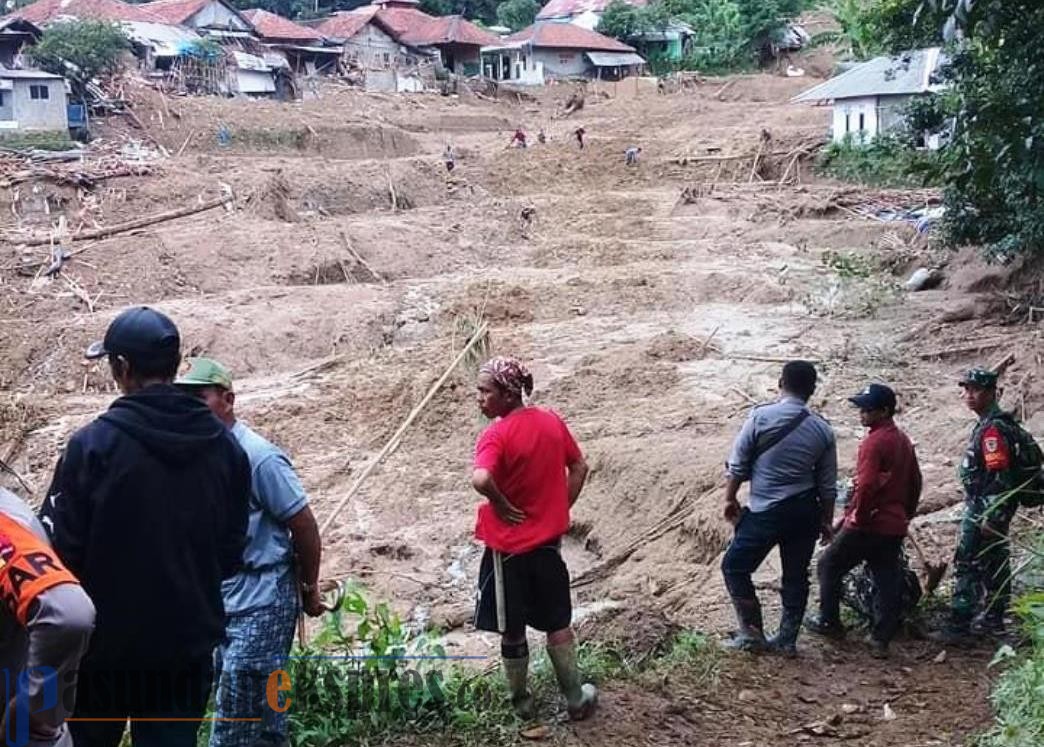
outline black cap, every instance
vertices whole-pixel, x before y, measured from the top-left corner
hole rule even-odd
[[[176,362],[180,352],[180,336],[177,328],[171,319],[160,312],[148,307],[142,306],[124,310],[111,322],[102,341],[91,344],[84,355],[90,360],[109,355],[125,357],[128,361],[139,364]]]
[[[889,387],[882,384],[872,383],[856,396],[850,397],[849,401],[861,410],[870,410],[885,409],[894,410],[896,406],[896,397],[894,391]]]

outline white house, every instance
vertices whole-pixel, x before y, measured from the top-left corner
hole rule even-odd
[[[938,47],[905,52],[893,57],[879,57],[860,64],[806,91],[793,99],[795,103],[830,104],[833,108],[832,138],[834,142],[842,142],[847,138],[866,143],[880,134],[895,130],[902,123],[904,107],[912,97],[938,92],[942,87],[935,75],[946,59]]]
[[[9,70],[0,68],[0,139],[6,134],[30,132],[68,132],[66,81],[60,76],[37,70]]]
[[[616,40],[572,24],[539,21],[531,26],[504,39],[500,43],[482,48],[482,71],[488,77],[521,85],[542,85],[549,79],[563,79],[585,77],[615,80],[636,72],[645,64],[645,60],[635,52],[634,48]]]

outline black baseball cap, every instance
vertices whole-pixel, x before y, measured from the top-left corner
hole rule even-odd
[[[894,410],[896,406],[896,397],[894,391],[889,387],[882,384],[872,383],[857,395],[850,397],[849,401],[861,410],[867,411],[871,410],[884,409]]]
[[[95,359],[110,355],[125,357],[128,361],[139,364],[152,363],[160,364],[176,362],[180,354],[180,336],[177,327],[169,317],[150,307],[140,306],[125,310],[115,317],[107,329],[103,341],[91,344],[85,353],[86,358]]]

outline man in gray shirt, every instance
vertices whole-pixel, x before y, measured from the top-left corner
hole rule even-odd
[[[814,366],[806,361],[791,361],[784,366],[779,384],[780,396],[776,402],[754,408],[737,437],[728,461],[724,516],[736,529],[722,562],[722,572],[739,621],[739,632],[727,645],[734,648],[757,651],[767,647],[791,656],[796,654],[796,642],[804,614],[809,590],[808,571],[818,535],[829,541],[836,490],[837,462],[835,434],[824,418],[810,411],[806,403],[815,390],[817,376]],[[766,641],[760,604],[751,577],[772,549],[779,546],[782,569],[782,616],[777,634]],[[736,497],[741,483],[751,481],[749,505],[743,509]]]

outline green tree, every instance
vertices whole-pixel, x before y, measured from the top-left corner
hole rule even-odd
[[[839,30],[826,32],[816,35],[813,39],[813,44],[830,43],[839,45],[844,56],[859,60],[864,60],[885,51],[885,41],[881,35],[873,13],[874,7],[880,4],[877,0],[826,0],[820,8],[830,13]]]
[[[605,9],[596,30],[600,33],[621,40],[625,40],[638,34],[646,29],[645,20],[639,9],[621,0],[612,0]]]
[[[511,29],[517,31],[527,27],[533,23],[541,7],[536,0],[507,0],[500,4],[496,11],[498,23]]]
[[[982,244],[992,256],[1010,256],[1021,252],[1034,253],[1044,250],[1044,96],[1044,53],[1039,40],[1039,30],[1044,22],[1044,5],[1037,0],[1004,0],[987,4],[929,0],[929,7],[944,18],[944,35],[953,40],[959,28],[964,37],[955,44],[947,75],[953,86],[951,97],[955,126],[953,141],[946,151],[945,227],[951,242]]]
[[[99,76],[114,74],[120,69],[124,53],[130,49],[129,40],[118,24],[102,21],[71,20],[54,24],[46,29],[38,43],[29,50],[30,57],[41,69],[63,76],[70,80],[75,92],[82,96],[85,84]]]

